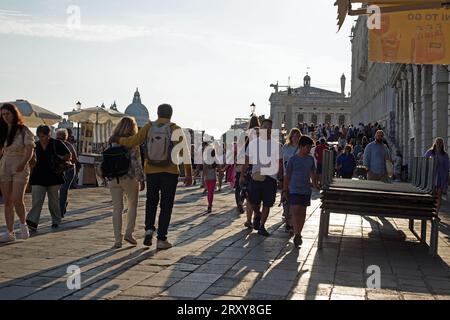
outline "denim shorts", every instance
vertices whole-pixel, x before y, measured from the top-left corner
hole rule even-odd
[[[311,194],[302,195],[298,194],[290,194],[289,197],[289,204],[292,205],[297,205],[307,207],[311,205]]]

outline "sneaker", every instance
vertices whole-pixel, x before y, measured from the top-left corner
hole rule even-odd
[[[253,224],[252,223],[247,221],[248,222],[245,222],[244,226],[249,229],[253,229]]]
[[[4,243],[13,242],[17,239],[16,238],[14,234],[15,233],[5,232],[0,235],[0,243]]]
[[[154,231],[152,230],[147,230],[145,234],[144,240],[143,244],[148,247],[150,247],[152,244],[152,239]]]
[[[212,208],[210,205],[207,210],[207,213],[211,213],[212,212]]]
[[[160,250],[166,250],[172,248],[172,244],[167,241],[168,240],[162,241],[163,240],[158,240],[157,243],[157,249]]]
[[[296,234],[294,238],[294,245],[297,247],[301,246],[302,244],[303,243],[301,234]]]
[[[262,227],[258,230],[258,234],[263,236],[265,237],[269,237],[270,235],[264,227]]]
[[[29,229],[30,233],[36,233],[37,231],[37,225],[34,223],[28,220],[26,220],[26,223]]]
[[[20,224],[21,234],[21,239],[25,239],[23,240],[29,239],[30,235],[29,230],[27,224]]]
[[[138,245],[137,244],[137,241],[134,239],[132,235],[125,235],[124,240],[130,244],[134,246]]]
[[[113,247],[114,249],[118,249],[122,248],[122,242],[116,242]]]
[[[55,223],[53,224],[52,224],[51,228],[53,229],[57,229],[59,226],[60,225]]]

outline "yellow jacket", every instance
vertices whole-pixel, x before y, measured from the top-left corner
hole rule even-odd
[[[149,129],[151,128],[152,124],[150,121],[149,123],[139,130],[139,131],[136,135],[126,138],[122,138],[119,140],[119,144],[127,147],[131,147],[138,146],[142,144],[146,141],[148,134]],[[172,164],[165,166],[153,166],[149,164],[147,159],[145,159],[145,166],[144,170],[146,174],[165,173],[176,174],[180,173],[178,165]],[[164,118],[158,118],[156,122],[158,123],[165,124],[170,123],[170,119]],[[189,163],[184,163],[185,171],[188,175],[191,171],[191,164],[189,159]],[[186,139],[183,133],[183,137],[178,142],[174,142],[174,145],[181,143],[186,143]],[[174,131],[181,128],[173,123],[172,127],[172,131]],[[190,147],[184,146],[183,150],[190,150]],[[190,159],[189,154],[186,158]]]

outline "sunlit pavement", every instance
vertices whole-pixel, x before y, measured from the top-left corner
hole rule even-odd
[[[139,244],[136,248],[124,243],[123,249],[113,250],[112,211],[109,190],[104,188],[70,190],[69,212],[60,228],[52,231],[47,207],[45,203],[39,233],[27,240],[0,246],[0,299],[239,299],[273,300],[286,299],[390,299],[450,299],[450,219],[447,213],[441,215],[442,223],[439,241],[439,258],[432,258],[424,245],[420,244],[408,228],[408,221],[399,219],[383,219],[338,215],[331,215],[330,235],[325,242],[323,251],[317,251],[320,200],[312,201],[303,235],[304,243],[300,249],[295,248],[284,229],[280,207],[276,206],[272,211],[267,226],[271,236],[266,239],[244,228],[245,216],[236,213],[233,192],[228,188],[216,195],[212,214],[206,214],[206,198],[198,187],[185,188],[179,187],[168,239],[175,245],[171,250],[156,252],[155,242],[150,249],[143,248],[145,193],[141,194],[136,234]],[[77,290],[76,277],[67,273],[68,266],[81,267],[81,287]],[[377,282],[374,274],[368,273],[374,265],[380,267],[380,289],[368,288]],[[0,222],[2,232],[5,224],[2,204]],[[29,209],[31,197],[27,194],[26,202]]]

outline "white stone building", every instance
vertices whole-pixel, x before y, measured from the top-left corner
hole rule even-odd
[[[341,79],[341,93],[325,90],[311,86],[311,77],[307,74],[304,78],[304,86],[297,88],[289,88],[285,91],[279,91],[279,85],[272,85],[276,91],[271,95],[269,100],[271,104],[271,118],[273,121],[273,128],[281,130],[283,123],[287,131],[297,126],[298,123],[306,123],[310,124],[329,123],[333,125],[349,125],[352,123],[350,99],[345,94],[345,76],[343,75]]]
[[[367,17],[360,17],[354,27],[352,45],[353,62],[352,67],[352,101],[354,122],[378,122],[385,126],[391,145],[402,154],[404,165],[411,166],[411,160],[416,156],[422,156],[426,150],[430,148],[435,137],[443,137],[447,142],[447,150],[450,146],[450,70],[448,66],[438,65],[417,65],[372,63],[368,62],[368,40],[366,22]]]

